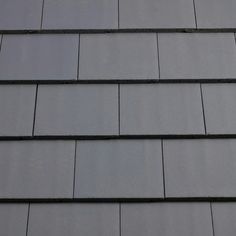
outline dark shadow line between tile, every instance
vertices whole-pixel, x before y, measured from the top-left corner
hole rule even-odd
[[[3,35],[1,35],[0,40],[0,54],[1,52],[3,39]]]
[[[201,100],[202,110],[203,114],[203,118],[204,126],[205,134],[207,134],[206,121],[205,112],[204,101],[203,97],[202,84],[200,84],[200,88]]]
[[[197,30],[198,28],[197,16],[196,7],[195,0],[193,0],[193,6],[194,12],[195,24]]]
[[[161,146],[162,158],[162,170],[163,184],[164,198],[166,198],[166,184],[165,173],[165,169],[164,154],[164,142],[162,138],[161,142]]]
[[[76,81],[79,81],[80,67],[80,33],[78,36],[78,49],[77,64],[77,76]]]
[[[213,202],[210,202],[210,206],[211,218],[212,230],[213,236],[215,236],[214,222],[213,214],[212,203]]]
[[[120,84],[118,84],[118,133],[120,136],[121,132],[121,127],[120,129],[121,125],[121,123],[120,125],[121,121],[121,114],[120,103],[121,105],[120,100]]]
[[[159,81],[161,77],[161,73],[160,60],[160,54],[159,43],[158,32],[156,35],[157,52],[157,59],[158,63],[157,61],[158,65],[158,75]]]
[[[76,166],[77,152],[77,142],[75,139],[75,146],[74,161],[74,168],[73,183],[73,196],[72,196],[74,199],[75,191],[76,177],[76,168],[77,170]]]
[[[34,136],[35,128],[36,114],[37,107],[38,93],[38,84],[36,85],[35,98],[34,108],[33,119],[33,125],[32,132],[32,136]]]
[[[118,9],[118,29],[120,29],[120,1],[118,0],[117,1],[118,7],[117,5]]]
[[[30,203],[28,203],[28,209],[27,216],[26,229],[26,236],[28,236],[29,223],[30,209]]]
[[[42,0],[42,5],[41,16],[40,29],[41,31],[43,26],[44,10],[44,6],[45,0]]]
[[[119,236],[122,236],[122,231],[121,233],[122,229],[122,222],[121,219],[122,221],[121,216],[122,218],[121,213],[122,215],[121,210],[121,203],[119,203]]]

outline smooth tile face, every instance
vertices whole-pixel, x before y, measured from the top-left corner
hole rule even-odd
[[[130,198],[163,197],[163,185],[162,162],[161,144],[160,141],[152,140],[129,140],[103,141],[85,141],[77,142],[76,172],[75,197],[88,198]]]
[[[182,84],[176,85],[173,84],[169,85],[121,85],[120,90],[120,122],[121,134],[196,134],[200,134],[204,133],[204,126],[199,85]]]
[[[36,29],[40,29],[41,20],[42,8],[43,1],[41,0],[0,0],[0,29],[3,30],[19,30]]]
[[[43,28],[50,29],[107,29],[118,28],[118,4],[117,0],[85,0],[87,1],[81,0],[45,0],[44,9]]]
[[[193,2],[188,0],[135,0],[120,0],[120,27],[123,28],[195,28],[194,11]]]
[[[0,88],[0,136],[31,136],[32,134],[34,114],[36,87],[35,85],[1,85]]]
[[[236,26],[236,14],[235,16],[236,1],[234,0],[223,0],[225,1],[219,0],[195,0],[196,9],[196,13],[198,25],[199,28],[235,28]]]
[[[214,226],[215,236],[235,236],[236,228],[235,222],[236,218],[236,204],[232,202],[233,203],[228,202],[230,203],[213,203],[212,206],[213,218]]]
[[[78,51],[78,35],[33,35],[3,35],[2,46],[0,56],[0,80],[72,80],[76,79],[77,75]]]
[[[236,174],[235,170],[236,162],[235,155],[236,157],[236,141],[234,140],[224,139],[213,140],[207,139],[209,140],[186,140],[164,141],[164,160],[165,172],[166,194],[167,197],[234,197],[236,194],[235,184],[236,180]]]
[[[26,235],[27,221],[28,208],[28,204],[0,204],[0,229],[1,235],[5,236],[12,235],[24,236]]]
[[[138,34],[133,33],[131,34],[125,33],[127,34],[105,34],[81,35],[80,42],[80,53],[79,78],[89,80],[110,80],[114,79],[118,80],[121,79],[125,80],[154,79],[158,79],[158,68],[157,43],[156,34],[146,34],[142,33]]]
[[[189,34],[178,33],[174,34],[159,34],[160,71],[161,79],[213,79],[236,78],[236,51],[234,35],[233,33],[209,34],[199,34],[195,33]]]
[[[118,204],[43,204],[33,204],[31,206],[29,224],[28,236],[40,236],[44,235],[57,236],[66,236],[64,235],[73,236],[89,236],[87,235],[96,236],[119,236],[119,208]]]
[[[203,85],[202,90],[203,88],[203,96],[206,125],[207,133],[214,134],[236,134],[236,102],[235,104],[236,98],[236,84],[209,84],[207,85]]]
[[[74,157],[75,143],[72,141],[8,141],[2,141],[0,144],[0,165],[1,169],[0,174],[0,198],[68,198],[72,197],[73,187]]]
[[[47,86],[39,86],[38,94],[35,129],[35,133],[38,135],[107,135],[118,134],[118,89],[117,85],[54,85],[50,86],[46,85]]]
[[[122,228],[121,235],[126,236],[134,236],[132,235],[141,236],[145,235],[148,236],[154,236],[158,235],[165,236],[190,236],[188,235],[197,236],[201,235],[204,236],[213,236],[212,229],[210,207],[209,203],[148,203],[144,204],[141,203],[137,204],[122,204],[121,209],[121,224]]]

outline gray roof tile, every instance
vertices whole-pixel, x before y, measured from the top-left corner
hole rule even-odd
[[[118,134],[118,85],[40,85],[39,87],[36,113],[35,134],[40,135],[113,135]]]
[[[18,236],[25,236],[26,234],[27,222],[28,204],[0,204],[0,235],[5,236],[17,235]]]
[[[232,0],[223,0],[225,1],[219,0],[195,0],[196,9],[196,13],[198,26],[200,28],[236,28],[236,14],[235,16],[236,1]]]
[[[137,34],[105,34],[81,35],[80,44],[79,79],[97,80],[101,79],[104,80],[121,79],[125,80],[142,79],[158,79],[158,68],[157,45],[156,33],[147,34],[143,33]]]
[[[130,198],[163,197],[163,185],[162,162],[162,158],[161,145],[160,141],[154,140],[124,140],[126,141],[119,140],[103,141],[82,141],[77,143],[76,177],[75,186],[75,197],[88,198]]]
[[[236,134],[236,102],[235,104],[236,98],[236,84],[208,84],[202,86],[203,92],[203,97],[205,114],[206,124],[207,133],[214,134]]]
[[[148,203],[144,204],[140,203],[138,204],[122,204],[121,207],[121,224],[122,228],[121,235],[124,236],[144,236],[142,235],[150,236],[154,236],[158,235],[165,236],[200,236],[213,236],[211,220],[211,216],[210,207],[209,203]]]
[[[0,118],[0,136],[31,136],[32,134],[34,115],[35,96],[36,92],[36,86],[32,85],[0,85],[0,111],[1,109]]]
[[[25,29],[23,30],[30,29],[40,29],[41,19],[42,8],[43,0],[0,0],[0,30],[12,30]]]
[[[120,123],[121,134],[197,134],[204,134],[204,127],[202,109],[200,91],[199,85],[183,84],[175,85],[177,84],[165,85],[153,85],[121,85],[120,90]]]
[[[215,236],[235,236],[236,228],[235,219],[236,221],[236,205],[234,202],[222,203],[224,202],[220,203],[214,203],[212,204],[213,220],[214,226]]]
[[[235,157],[236,153],[236,140],[222,139],[216,140],[182,140],[164,141],[164,156],[165,170],[166,196],[169,197],[236,197],[236,192],[235,184],[236,180],[236,173],[235,171],[236,161]]]
[[[211,33],[199,34],[195,33],[187,34],[175,33],[177,34],[159,34],[160,71],[161,79],[213,79],[236,78],[236,50],[234,34],[232,33],[223,33],[217,34]]]
[[[74,161],[75,142],[71,141],[6,141],[2,141],[0,144],[0,165],[1,169],[0,174],[0,198],[61,198],[65,197],[69,198],[72,197],[73,191]]]
[[[195,28],[194,11],[193,2],[189,0],[137,0],[120,0],[120,27],[123,28]]]
[[[51,0],[45,0],[44,7],[43,28],[50,29],[107,29],[118,28],[118,0],[85,0],[69,0],[65,1]]]
[[[57,236],[78,236],[76,235],[85,236],[89,236],[87,235],[96,236],[119,236],[119,204],[43,204],[32,204],[30,209],[29,228],[28,232],[28,236],[40,236],[44,235]]]
[[[78,35],[34,35],[4,35],[3,38],[0,56],[0,80],[73,80],[77,78],[78,50]]]

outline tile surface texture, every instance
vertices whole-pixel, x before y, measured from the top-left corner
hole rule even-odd
[[[236,179],[236,174],[235,170],[236,162],[235,155],[236,157],[236,140],[225,139],[209,140],[174,140],[164,141],[164,156],[166,197],[235,197],[236,195],[235,183]]]
[[[34,115],[35,98],[36,90],[36,85],[0,85],[0,111],[1,109],[0,116],[0,136],[31,136],[32,134]]]
[[[111,29],[118,28],[118,1],[116,0],[80,0],[45,0],[44,7],[43,29]]]
[[[78,52],[78,35],[58,35],[54,34],[36,35],[29,34],[31,35],[4,35],[3,37],[0,58],[0,80],[63,80],[75,80],[77,76]]]
[[[189,0],[128,0],[119,0],[120,10],[120,27],[123,28],[195,28],[194,11],[193,2]]]
[[[79,79],[96,80],[120,80],[118,79],[127,80],[137,80],[141,79],[145,80],[152,79],[158,79],[158,67],[157,44],[156,34],[152,33],[147,34],[143,33],[128,33],[124,34],[87,34],[81,35],[80,42],[80,51],[79,74]]]
[[[89,235],[96,236],[112,236],[119,236],[119,204],[43,204],[32,204],[30,214],[28,236],[40,236],[44,235],[57,236],[78,236],[76,235],[85,236]]]
[[[43,0],[0,0],[0,30],[23,30],[36,29],[40,29],[41,19],[42,8]]]
[[[75,189],[75,196],[85,198],[130,198],[163,197],[162,160],[161,145],[160,141],[152,140],[143,141],[135,140],[114,140],[112,141],[85,141],[77,142],[76,174]]]
[[[35,134],[40,135],[118,135],[118,85],[71,85],[39,85],[36,115]]]
[[[202,86],[203,92],[203,97],[205,114],[206,124],[207,133],[212,134],[236,134],[236,102],[235,104],[236,98],[236,84],[207,84]]]
[[[24,236],[26,235],[27,221],[28,208],[28,204],[2,204],[1,202],[0,207],[0,235],[7,236],[13,235]]]
[[[232,33],[222,33],[218,34],[210,33],[206,33],[202,34],[198,33],[185,34],[181,33],[172,34],[168,33],[166,34],[158,34],[159,40],[160,68],[160,75],[161,79],[221,79],[236,78],[236,50],[234,34]]]
[[[0,144],[0,164],[1,168],[0,177],[0,198],[58,198],[68,198],[72,197],[73,189],[74,161],[75,141],[2,141]]]
[[[210,204],[208,203],[147,203],[143,204],[139,203],[137,204],[122,204],[121,213],[121,217],[122,221],[121,224],[122,228],[121,235],[126,236],[134,236],[132,235],[141,236],[145,235],[148,236],[154,236],[158,235],[167,236],[190,236],[188,235],[197,236],[201,235],[204,236],[213,236],[211,221]]]
[[[200,134],[204,134],[204,127],[199,84],[191,85],[193,84],[187,84],[155,85],[152,84],[148,85],[121,85],[120,90],[120,120],[121,134]]]

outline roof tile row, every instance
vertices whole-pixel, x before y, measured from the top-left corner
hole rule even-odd
[[[121,34],[84,34],[80,35],[80,41],[78,35],[71,34],[51,35],[3,35],[0,56],[0,80],[78,80],[144,80],[173,79],[236,79],[236,52],[235,37],[233,33],[207,33],[203,34],[197,33],[188,34],[180,33],[173,34],[161,33],[157,35],[154,33],[129,33]]]

